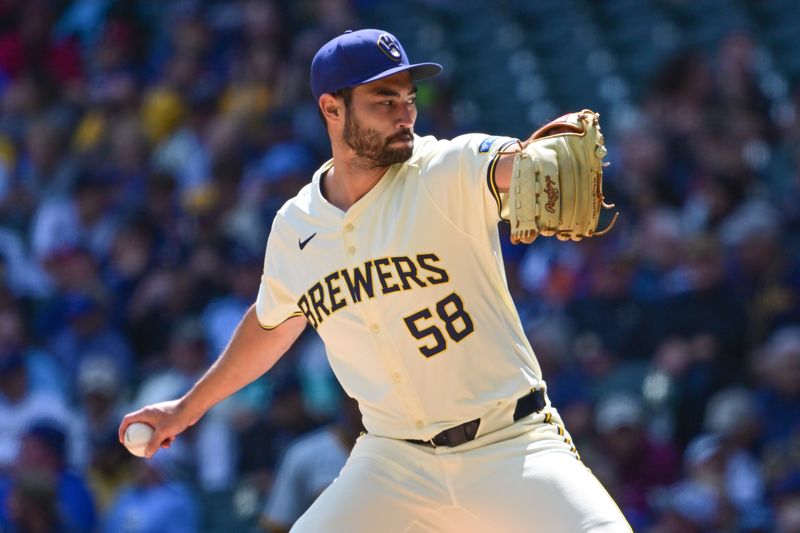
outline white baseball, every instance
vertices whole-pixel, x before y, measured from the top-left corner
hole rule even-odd
[[[154,433],[154,428],[146,423],[136,422],[129,425],[126,430],[124,436],[124,444],[130,453],[139,457],[144,457],[147,444]]]

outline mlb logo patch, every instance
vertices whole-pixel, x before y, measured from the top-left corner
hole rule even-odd
[[[489,150],[491,146],[498,137],[496,136],[491,136],[483,140],[479,147],[479,153],[487,153]]]

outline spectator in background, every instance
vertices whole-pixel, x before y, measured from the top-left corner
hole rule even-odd
[[[92,531],[96,523],[96,513],[93,499],[85,480],[80,474],[67,466],[67,440],[65,431],[59,424],[43,420],[35,423],[25,432],[19,454],[15,462],[13,471],[4,483],[0,483],[0,523],[6,520],[13,509],[9,509],[9,493],[24,493],[24,482],[29,475],[39,475],[46,479],[51,480],[55,489],[58,513],[64,531]],[[23,487],[18,490],[15,485],[19,481],[23,482]]]
[[[125,324],[127,318],[125,305],[130,299],[137,286],[152,267],[155,261],[153,256],[156,248],[156,240],[154,224],[145,218],[144,214],[139,213],[131,216],[119,229],[114,238],[110,251],[109,257],[102,270],[102,277],[104,285],[109,289],[113,309],[109,311],[111,322],[116,325]]]
[[[771,335],[760,351],[755,352],[754,363],[760,383],[757,393],[758,414],[764,425],[764,444],[768,447],[794,437],[800,432],[800,327],[794,326],[780,329]]]
[[[713,105],[714,93],[713,76],[707,61],[698,50],[690,48],[670,56],[655,74],[648,94],[643,98],[642,107],[648,119],[656,126],[669,155],[667,169],[654,191],[654,203],[676,207],[689,190],[691,182],[701,165],[704,153],[715,148],[701,141],[700,136],[707,122],[707,112]]]
[[[597,261],[589,261],[593,268],[588,272],[588,294],[573,301],[567,309],[567,315],[572,318],[578,333],[592,333],[600,339],[603,347],[615,360],[624,362],[641,361],[652,351],[652,339],[645,339],[645,326],[648,321],[647,310],[643,304],[636,299],[632,291],[632,276],[635,265],[635,258],[623,251],[602,249],[597,255]]]
[[[37,471],[29,472],[25,471],[20,473],[9,493],[7,501],[8,515],[4,516],[0,512],[0,529],[14,533],[20,532],[33,533],[49,533],[65,530],[64,522],[59,511],[56,490],[56,484],[52,477]],[[0,479],[0,493],[5,492]]]
[[[732,268],[737,282],[736,291],[751,304],[747,308],[747,325],[748,339],[752,345],[764,342],[769,333],[780,327],[800,323],[800,269],[792,255],[786,252],[786,236],[782,231],[779,211],[768,201],[752,200],[739,206],[722,224],[720,230],[721,237],[731,250]]]
[[[121,375],[135,375],[135,366],[132,353],[127,340],[118,329],[109,323],[109,303],[106,295],[89,292],[80,292],[65,295],[64,302],[65,323],[62,328],[50,341],[49,346],[69,380],[73,385],[77,382],[78,369],[85,358],[93,354],[103,354],[112,361]],[[70,393],[75,394],[74,390]]]
[[[548,376],[547,385],[547,393],[553,404],[559,406],[559,412],[566,426],[570,427],[570,433],[583,458],[591,458],[596,447],[592,424],[593,392],[588,375],[578,361],[577,355],[572,348],[572,341],[576,334],[570,322],[565,317],[555,316],[544,319],[532,320],[526,326],[526,335],[531,339],[535,339],[535,352],[543,374]]]
[[[113,491],[119,479],[114,479],[115,468],[105,472],[102,467],[96,470],[95,460],[100,459],[101,453],[115,434],[115,422],[123,411],[122,400],[126,392],[126,385],[113,360],[103,354],[91,354],[81,361],[77,377],[77,413],[80,438],[79,442],[80,448],[74,455],[78,458],[77,463],[89,476],[95,494],[98,498],[98,504],[104,508],[108,506],[108,493]],[[116,445],[117,457],[125,451]]]
[[[620,155],[622,159],[618,168],[610,167],[610,173],[618,179],[612,180],[618,190],[639,220],[646,218],[659,206],[666,206],[674,207],[679,201],[663,185],[669,183],[669,166],[668,149],[664,136],[654,131],[641,132],[637,129],[620,132]]]
[[[800,532],[800,497],[796,496],[779,503],[775,531],[777,533],[796,533]]]
[[[56,334],[60,332],[66,320],[65,311],[67,295],[82,293],[105,293],[99,273],[99,260],[93,256],[90,250],[82,247],[68,247],[57,251],[49,257],[44,266],[53,288],[42,302],[41,308],[34,309],[35,333],[46,342]]]
[[[737,387],[724,389],[714,394],[710,399],[706,409],[704,428],[718,439],[724,460],[724,488],[727,498],[741,517],[760,513],[765,507],[765,486],[762,472],[756,453],[762,427],[756,404],[755,395],[747,389]]]
[[[527,296],[519,301],[521,319],[549,316],[562,311],[567,304],[578,295],[578,281],[585,258],[580,249],[573,243],[558,243],[546,241],[531,247],[527,247],[520,262],[518,272],[521,287]]]
[[[214,190],[222,207],[218,230],[222,239],[225,244],[238,244],[251,251],[258,250],[266,237],[267,231],[262,222],[261,213],[262,206],[258,202],[249,192],[244,190],[243,181],[244,163],[237,155],[225,155],[216,159],[212,165],[213,181]]]
[[[226,248],[225,256],[228,267],[225,273],[225,289],[220,297],[213,299],[203,311],[202,320],[203,326],[209,341],[211,353],[220,353],[228,343],[240,318],[249,307],[258,290],[258,286],[263,266],[263,258],[242,244],[231,242]]]
[[[650,507],[651,496],[660,488],[667,487],[676,480],[679,463],[679,457],[673,446],[657,442],[648,435],[645,413],[640,398],[613,392],[599,400],[594,415],[595,427],[600,439],[600,444],[605,456],[596,459],[591,466],[601,480],[606,485],[634,529],[639,530],[651,522],[653,511]]]
[[[108,155],[103,166],[103,171],[114,177],[114,185],[107,201],[114,209],[126,214],[137,211],[142,205],[145,194],[146,180],[149,170],[148,154],[144,133],[136,117],[127,115],[114,122],[110,129],[107,149]]]
[[[658,336],[661,340],[654,355],[655,365],[672,377],[676,392],[676,403],[673,412],[677,442],[686,443],[702,428],[703,412],[694,407],[705,404],[714,391],[738,378],[745,361],[746,324],[744,304],[725,277],[723,250],[715,235],[707,234],[693,237],[685,245],[685,261],[681,270],[685,281],[684,289],[666,299],[653,319],[661,327]]]
[[[770,516],[761,509],[753,506],[741,515],[737,514],[734,503],[728,490],[733,480],[728,477],[732,472],[727,451],[718,437],[710,434],[701,434],[691,441],[684,454],[684,478],[668,489],[656,494],[654,500],[656,507],[662,511],[657,523],[648,533],[708,532],[725,531],[758,531],[769,530]]]
[[[337,478],[348,457],[351,450],[363,428],[357,402],[351,398],[343,397],[338,413],[333,423],[319,430],[299,438],[287,448],[278,468],[274,482],[260,522],[262,529],[272,533],[288,533],[294,523],[310,506],[328,485]]]
[[[152,225],[154,244],[150,257],[156,264],[174,264],[178,262],[186,245],[182,239],[181,215],[174,178],[170,174],[163,172],[153,172],[147,177],[145,200],[142,210],[142,217]]]
[[[42,117],[28,123],[25,129],[23,150],[20,155],[18,178],[26,196],[21,197],[26,201],[28,207],[33,208],[45,201],[52,201],[68,195],[74,191],[80,176],[75,157],[69,152],[64,127],[50,117]]]
[[[33,389],[25,355],[19,348],[12,343],[0,346],[0,471],[10,468],[18,458],[22,445],[23,437],[36,421],[43,419],[51,419],[63,426],[71,429],[71,443],[75,442],[75,421],[74,414],[60,396],[50,389]],[[6,315],[5,320],[15,321],[16,314]]]
[[[41,394],[56,395],[64,404],[68,401],[70,387],[61,367],[51,354],[32,344],[29,334],[25,327],[23,312],[16,306],[0,307],[0,355],[0,359],[7,357],[12,359],[17,356],[23,359],[28,382],[30,390]]]
[[[796,432],[787,439],[774,442],[765,448],[761,458],[761,464],[765,480],[769,506],[768,512],[774,517],[776,524],[776,531],[797,531],[797,512],[800,505],[800,456],[797,452],[800,448],[800,434]]]
[[[24,157],[26,157],[24,143],[25,132],[36,117],[44,114],[52,103],[50,90],[40,78],[29,75],[12,80],[3,77],[3,91],[2,98],[3,112],[0,116],[0,128],[3,132],[3,159],[9,174],[4,176],[9,182],[4,183],[4,191],[8,196],[4,196],[3,211],[28,217],[32,198],[26,182],[17,174]],[[15,207],[27,208],[23,210],[14,209],[14,205],[5,202],[10,201],[23,204]],[[11,217],[18,223],[26,221]],[[15,228],[21,227],[15,224]]]
[[[45,298],[51,288],[49,280],[37,262],[32,260],[27,252],[25,241],[17,233],[10,229],[0,228],[0,284],[4,285],[18,298]]]
[[[298,354],[294,348],[272,369],[272,375],[267,377],[271,386],[271,396],[267,408],[262,407],[259,416],[240,429],[240,474],[265,490],[282,453],[292,441],[319,425],[319,421],[312,418],[307,409],[301,384],[296,374],[293,360]]]
[[[309,161],[313,160],[310,151],[299,142],[283,140],[272,146],[260,161],[250,167],[246,177],[245,189],[250,202],[256,201],[262,215],[262,220],[271,220],[291,192],[299,189],[307,181],[307,177],[312,170],[309,166]],[[285,117],[273,116],[273,120],[285,120]]]
[[[79,50],[75,42],[68,39],[58,41],[53,38],[52,28],[58,13],[52,3],[45,0],[35,0],[23,4],[17,14],[16,24],[11,31],[4,33],[0,39],[0,71],[6,76],[12,79],[28,74],[42,75],[49,84],[64,86],[63,97],[77,97],[76,92],[80,90],[82,77],[82,63]]]
[[[672,487],[666,490],[657,497],[655,506],[659,511],[655,524],[646,529],[646,533],[710,533],[718,531],[717,524],[720,511],[720,505],[715,493],[710,488],[696,484],[684,483]]]
[[[131,466],[132,457],[119,443],[115,426],[123,409],[121,404],[127,388],[127,384],[112,360],[102,355],[94,355],[82,360],[78,375],[78,390],[84,451],[82,464],[89,484],[100,512],[105,513],[123,486],[131,481],[133,474]]]
[[[149,271],[137,285],[127,303],[126,311],[127,335],[132,341],[141,367],[145,372],[151,370],[160,363],[168,347],[171,333],[186,316],[190,315],[193,309],[193,296],[194,284],[192,279],[175,266],[163,266]]]
[[[718,103],[723,110],[748,113],[754,115],[762,126],[761,131],[767,130],[766,125],[769,121],[769,101],[758,83],[758,55],[757,44],[753,36],[744,31],[734,31],[723,38],[718,50],[715,75],[717,87],[721,97]]]
[[[636,298],[653,305],[661,304],[668,296],[675,293],[678,288],[684,285],[680,278],[680,268],[683,257],[681,250],[685,238],[682,234],[679,215],[673,209],[653,208],[645,214],[634,229],[634,234],[631,244],[632,251],[637,260],[632,290]]]
[[[175,89],[165,86],[155,86],[144,91],[140,111],[140,121],[143,127],[145,135],[151,146],[160,146],[175,133],[182,125],[188,113],[186,105],[182,97]],[[154,159],[155,167],[159,172],[168,173],[172,163],[168,157],[163,160],[159,159]]]
[[[52,258],[54,253],[70,248],[85,247],[97,258],[105,259],[109,252],[116,228],[113,215],[109,212],[111,184],[107,178],[93,173],[85,173],[78,177],[72,196],[59,196],[42,202],[36,211],[32,224],[31,237],[32,253],[37,260],[43,263]]]
[[[91,449],[90,462],[86,469],[87,482],[96,502],[99,515],[103,517],[107,515],[113,503],[135,475],[133,463],[135,460],[124,447],[120,446],[118,439],[108,434],[91,438]]]
[[[103,533],[117,533],[123,531],[127,533],[195,533],[201,531],[200,510],[198,503],[186,483],[179,481],[174,471],[175,453],[170,450],[151,460],[136,460],[134,478],[128,487],[122,489],[109,511],[102,527]]]
[[[726,489],[726,464],[727,458],[720,439],[716,435],[700,434],[692,439],[684,453],[683,461],[684,478],[672,489],[695,491],[706,496],[700,499],[707,501],[710,509],[717,511],[705,518],[710,522],[706,524],[710,529],[723,530],[729,530],[735,527],[737,522],[737,517],[730,500],[730,496]]]

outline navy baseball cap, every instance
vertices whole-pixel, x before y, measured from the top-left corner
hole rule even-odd
[[[356,31],[348,31],[325,44],[314,56],[311,66],[311,88],[316,102],[324,94],[374,81],[404,71],[410,71],[413,80],[430,78],[441,72],[442,66],[436,63],[422,63],[410,64],[407,55],[399,41],[390,33],[375,29],[364,29]]]

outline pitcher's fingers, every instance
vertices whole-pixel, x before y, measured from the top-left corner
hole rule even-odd
[[[147,406],[135,411],[127,414],[123,419],[118,430],[118,436],[121,443],[124,443],[124,437],[125,431],[130,424],[137,422],[142,422],[147,424],[154,428],[157,428],[164,418],[163,414],[158,408],[151,406]]]
[[[156,430],[150,438],[151,439],[147,442],[147,446],[144,450],[144,454],[148,459],[152,457],[158,450],[161,446],[161,443],[168,439],[164,435],[163,430],[159,431],[157,428]]]
[[[167,446],[162,446],[166,443],[170,443],[177,437],[166,429],[157,427],[150,439],[145,450],[145,455],[149,458],[153,456],[161,447],[169,447]]]
[[[129,425],[133,423],[138,421],[142,421],[140,417],[142,409],[135,411],[128,414],[123,418],[119,426],[118,431],[118,438],[120,443],[124,443],[124,435],[126,430]]]

